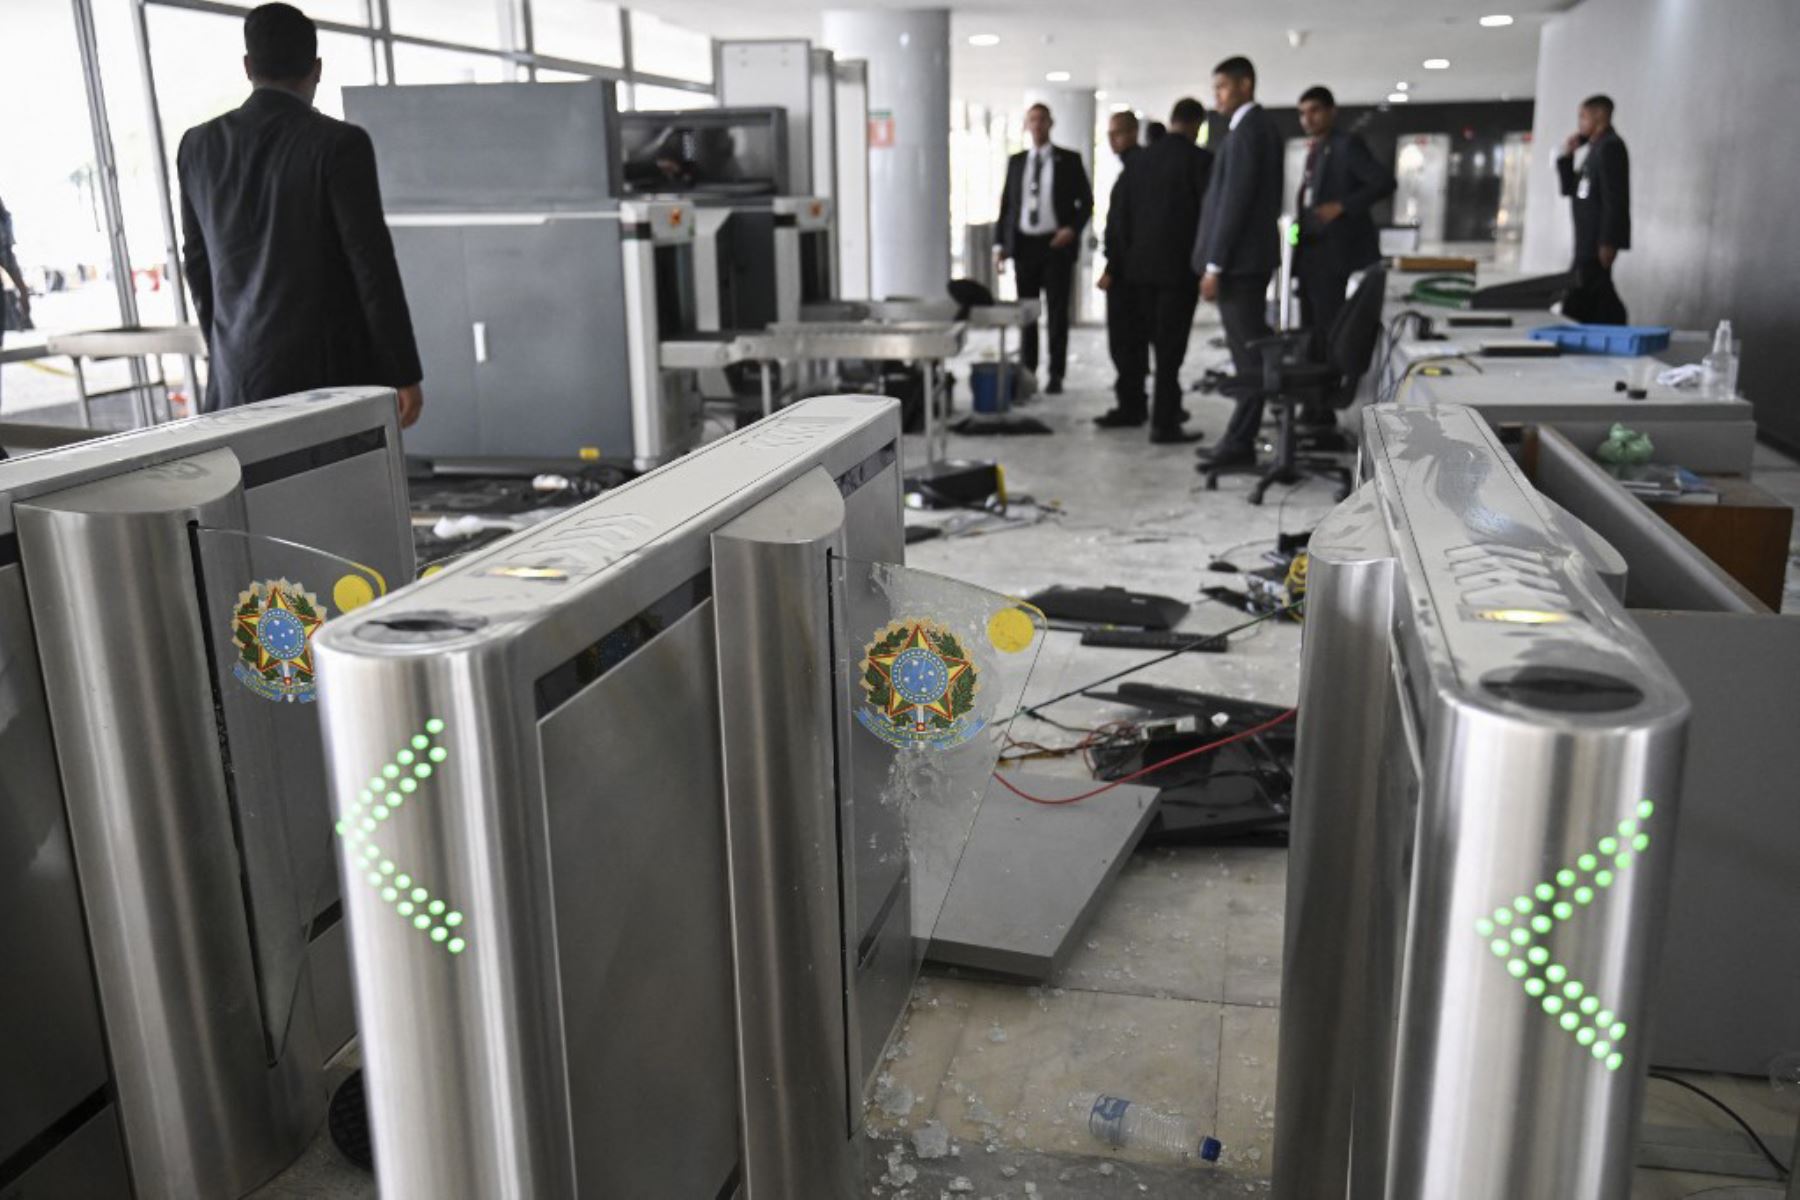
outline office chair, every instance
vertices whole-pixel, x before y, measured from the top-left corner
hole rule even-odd
[[[1259,471],[1261,476],[1247,498],[1251,504],[1261,504],[1268,489],[1278,483],[1298,483],[1311,477],[1335,481],[1339,501],[1350,493],[1351,469],[1337,459],[1301,455],[1295,415],[1304,401],[1317,396],[1338,411],[1348,407],[1354,399],[1359,380],[1371,364],[1379,330],[1385,286],[1385,269],[1379,266],[1367,269],[1327,334],[1325,363],[1307,361],[1302,355],[1312,336],[1309,330],[1292,330],[1255,341],[1250,345],[1261,354],[1263,367],[1262,390],[1268,404],[1276,408],[1278,427],[1274,460]],[[1220,474],[1257,472],[1256,464],[1207,470],[1204,487],[1215,491]]]

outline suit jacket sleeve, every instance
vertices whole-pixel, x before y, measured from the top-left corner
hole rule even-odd
[[[418,383],[423,378],[407,304],[390,236],[383,214],[372,144],[365,130],[347,125],[326,166],[326,188],[331,214],[352,275],[381,376],[376,382],[397,387]]]
[[[1009,250],[1013,244],[1012,233],[1015,226],[1018,200],[1019,176],[1022,172],[1015,171],[1018,155],[1008,159],[998,217],[997,244]]]
[[[1597,173],[1600,197],[1599,244],[1617,249],[1628,248],[1630,243],[1629,178],[1627,151],[1622,141],[1616,137],[1607,137],[1595,151],[1600,155]]]
[[[1122,266],[1128,254],[1132,236],[1130,206],[1126,184],[1126,174],[1123,170],[1111,189],[1107,219],[1103,237],[1103,249],[1107,270]]]
[[[1393,173],[1377,160],[1362,137],[1353,135],[1346,139],[1346,164],[1349,187],[1341,202],[1345,212],[1357,215],[1366,214],[1373,206],[1396,190],[1397,182]]]
[[[178,149],[178,185],[180,193],[180,216],[183,234],[183,271],[194,307],[196,321],[203,337],[210,343],[212,330],[213,294],[210,260],[202,227],[192,203],[187,182],[188,138],[185,134]]]
[[[1246,152],[1223,154],[1205,202],[1214,208],[1208,220],[1210,233],[1201,256],[1202,266],[1208,263],[1230,268],[1233,249],[1247,223],[1254,189],[1248,161],[1250,145],[1233,148]],[[1249,132],[1241,124],[1240,131],[1248,140]]]
[[[1064,160],[1071,169],[1075,185],[1073,197],[1074,210],[1071,227],[1077,235],[1085,228],[1091,219],[1093,206],[1093,195],[1091,183],[1080,155],[1072,152]]]
[[[1574,166],[1573,154],[1565,154],[1558,157],[1556,164],[1561,186],[1561,195],[1566,196],[1575,196],[1578,190],[1579,178]]]

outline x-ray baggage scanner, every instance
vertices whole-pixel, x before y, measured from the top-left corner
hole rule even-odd
[[[1363,485],[1319,526],[1311,539],[1284,962],[1273,1189],[1283,1199],[1491,1200],[1560,1196],[1620,1200],[1628,1194],[1647,1060],[1647,1011],[1672,865],[1688,701],[1595,567],[1618,577],[1618,558],[1532,487],[1475,411],[1377,406],[1364,413]]]
[[[0,1080],[0,1158],[21,1195],[235,1200],[296,1159],[320,1128],[326,1108],[323,1066],[355,1033],[309,645],[317,627],[411,577],[412,553],[394,395],[385,389],[342,389],[288,397],[0,461],[0,894],[11,917],[0,934],[9,983],[0,993]]]
[[[384,1194],[489,1200],[506,1197],[835,1197],[856,1194],[862,1101],[900,1014],[1042,634],[1043,622],[1000,596],[903,569],[899,405],[885,398],[838,396],[806,400],[431,577],[320,634],[322,701],[337,805],[377,1169]]]

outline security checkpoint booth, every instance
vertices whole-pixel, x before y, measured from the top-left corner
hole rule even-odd
[[[0,461],[0,856],[0,892],[15,915],[0,938],[12,981],[0,996],[0,1015],[11,1034],[0,1056],[8,1097],[0,1112],[0,1156],[23,1195],[236,1200],[294,1161],[321,1128],[326,1107],[324,1066],[356,1032],[313,682],[310,639],[320,626],[411,578],[412,548],[393,392],[374,388],[313,392]]]
[[[1470,409],[1374,407],[1364,413],[1362,485],[1311,538],[1284,957],[1274,1182],[1277,1197],[1502,1200],[1526,1196],[1626,1197],[1647,1070],[1647,1018],[1672,862],[1689,702],[1621,605],[1622,559],[1531,485],[1481,417]]]
[[[883,397],[831,396],[804,401],[485,551],[320,632],[317,649],[378,1173],[384,1194],[439,1197],[844,1196],[859,1190],[856,1139],[865,1097],[910,989],[1043,634],[1042,618],[991,592],[904,569],[898,403]]]

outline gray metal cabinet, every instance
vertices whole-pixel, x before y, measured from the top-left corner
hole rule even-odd
[[[626,341],[619,221],[612,214],[450,224],[400,225],[395,235],[425,369],[426,413],[407,439],[409,451],[422,454],[570,458],[593,450],[606,457],[630,458],[632,452],[628,365],[619,354]]]

